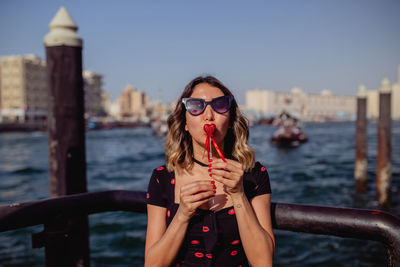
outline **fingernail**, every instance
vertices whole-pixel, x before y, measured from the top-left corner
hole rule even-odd
[[[215,194],[216,192],[214,189],[213,193]]]
[[[210,162],[211,162],[214,160],[212,159],[207,160]]]
[[[212,179],[211,184],[215,184],[215,180],[214,182]],[[209,175],[212,176],[212,174]]]
[[[209,164],[208,167],[211,168],[212,166],[212,164]]]
[[[212,170],[213,169],[208,169],[208,172],[211,172]]]
[[[216,189],[216,187],[217,186],[213,185],[213,189]]]
[[[212,173],[210,173],[209,176],[212,177]]]

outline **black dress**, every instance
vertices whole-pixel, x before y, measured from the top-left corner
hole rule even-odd
[[[191,219],[182,245],[175,262],[170,266],[249,266],[248,261],[241,243],[235,212],[233,206],[216,211],[197,209],[195,214]],[[164,207],[167,209],[166,222],[168,227],[177,211],[179,204],[174,202],[174,197],[175,177],[174,173],[168,172],[165,166],[161,166],[154,170],[150,179],[147,194],[147,204]],[[258,195],[267,194],[271,193],[269,178],[266,168],[257,162],[252,170],[244,174],[243,180],[244,190],[246,195],[249,200]]]

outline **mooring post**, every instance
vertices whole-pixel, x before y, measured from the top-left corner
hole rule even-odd
[[[378,135],[377,166],[377,199],[380,205],[384,206],[389,204],[390,200],[391,174],[392,176],[391,169],[391,86],[389,80],[386,78],[384,78],[381,83],[379,95],[379,112],[378,131]]]
[[[355,161],[354,170],[355,186],[357,191],[361,192],[365,192],[367,189],[367,120],[366,115],[367,111],[366,92],[366,88],[364,85],[360,85],[357,95],[357,119],[356,124],[355,147]]]
[[[49,88],[48,124],[50,191],[52,197],[87,192],[86,173],[84,115],[84,99],[82,69],[82,39],[77,33],[78,28],[65,8],[62,6],[49,25],[50,30],[44,39],[46,50],[47,67]],[[88,219],[87,215],[81,215],[72,218],[60,216],[45,224],[44,232],[39,236],[34,237],[34,241],[45,246],[46,266],[90,266],[89,249],[89,238]]]

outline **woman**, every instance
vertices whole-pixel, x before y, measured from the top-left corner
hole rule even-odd
[[[166,166],[161,166],[154,170],[149,183],[147,198],[148,221],[145,252],[145,266],[249,266],[271,266],[275,244],[270,215],[270,186],[267,171],[259,162],[255,163],[253,150],[246,144],[249,133],[246,119],[242,115],[231,92],[216,77],[196,77],[186,87],[168,121],[168,132],[166,138]],[[215,124],[214,138],[226,161],[220,158],[214,146],[212,153],[215,157],[209,160],[204,156],[205,142],[207,136],[203,128],[205,124]]]

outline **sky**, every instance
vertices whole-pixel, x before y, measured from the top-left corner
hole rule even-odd
[[[245,92],[254,88],[284,92],[288,92],[297,86],[307,93],[318,93],[326,88],[338,95],[356,95],[359,85],[363,84],[369,89],[378,89],[383,78],[387,77],[392,83],[398,81],[398,68],[400,64],[400,0],[337,0],[227,1],[223,0],[217,1],[144,1],[120,0],[116,1],[84,0],[0,0],[0,56],[34,54],[45,59],[45,49],[42,38],[49,32],[48,25],[61,6],[65,7],[79,28],[77,33],[83,38],[83,68],[103,75],[103,88],[115,100],[126,85],[130,84],[149,95],[152,99],[170,102],[178,98],[186,85],[194,78],[200,75],[214,75],[230,88],[241,105],[245,103]]]

